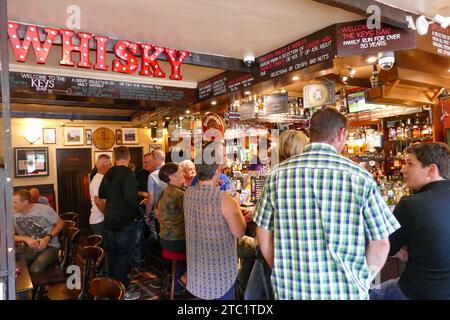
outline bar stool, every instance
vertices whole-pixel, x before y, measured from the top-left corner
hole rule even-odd
[[[162,248],[162,255],[164,259],[169,260],[170,260],[171,264],[171,274],[168,273],[167,268],[165,269],[163,285],[163,294],[165,294],[165,290],[168,282],[168,278],[171,277],[171,281],[170,300],[174,300],[175,289],[176,273],[178,262],[179,261],[185,261],[186,259],[186,254],[184,253],[179,253],[167,250],[168,249]]]

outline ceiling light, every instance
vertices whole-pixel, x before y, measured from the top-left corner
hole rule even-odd
[[[216,101],[212,101],[211,104],[212,105],[216,105],[218,103]]]
[[[165,117],[166,120],[170,120],[170,117]]]
[[[349,70],[349,74],[352,76],[356,75],[356,70],[352,68],[347,69]]]
[[[286,89],[284,88],[283,88],[279,91],[282,93],[286,93]]]
[[[245,95],[249,95],[252,93],[249,91],[245,91],[244,93]]]
[[[185,111],[186,114],[190,114],[190,111],[188,110]]]
[[[293,79],[291,80],[297,81],[301,78],[299,76],[295,76],[291,78]]]
[[[372,64],[373,63],[377,61],[377,57],[373,56],[370,56],[367,60],[367,62]]]
[[[179,120],[183,120],[184,118],[185,117],[181,116],[180,115]]]
[[[347,76],[341,76],[342,81],[345,82],[347,81],[349,77]]]

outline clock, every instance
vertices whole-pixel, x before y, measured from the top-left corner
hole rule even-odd
[[[92,136],[92,141],[93,143],[98,149],[103,150],[108,150],[112,148],[114,146],[115,142],[115,135],[113,131],[107,128],[103,127],[102,127],[95,130]]]

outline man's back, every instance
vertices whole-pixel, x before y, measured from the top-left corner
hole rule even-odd
[[[394,212],[403,227],[390,236],[391,248],[391,253],[397,252],[401,246],[406,245],[408,252],[408,262],[399,282],[399,286],[406,296],[413,299],[450,299],[450,184],[450,180],[443,180],[427,184],[415,194],[401,199]]]
[[[323,143],[314,143],[307,146],[303,154],[291,158],[283,163],[268,176],[260,202],[255,213],[255,223],[266,229],[274,229],[274,266],[272,278],[279,299],[368,299],[369,272],[365,255],[366,242],[385,238],[399,226],[394,219],[390,220],[391,215],[377,188],[376,184],[368,172],[361,167],[347,159],[338,155],[334,147]]]

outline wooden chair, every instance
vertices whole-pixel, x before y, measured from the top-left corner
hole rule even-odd
[[[103,237],[100,235],[91,235],[85,238],[86,246],[94,246],[101,247],[103,242]]]
[[[81,287],[80,289],[68,289],[66,283],[61,283],[49,285],[47,291],[47,295],[50,300],[76,300],[74,299],[82,300],[87,299],[88,286],[92,278],[97,277],[101,269],[105,254],[102,248],[94,246],[87,246],[80,249],[80,254],[83,259],[83,267]]]
[[[64,258],[59,265],[55,265],[54,267],[42,273],[31,276],[34,287],[33,294],[33,299],[38,299],[42,296],[45,286],[52,284],[59,283],[66,283],[66,270],[69,265],[75,265],[75,260],[77,247],[79,236],[79,229],[74,227],[70,227],[64,230],[66,239],[65,246],[62,250],[63,250],[63,256]]]
[[[111,278],[107,277],[101,277],[99,278],[95,278],[90,281],[89,288],[89,292],[91,297],[95,300],[107,299],[112,300],[124,300],[126,291],[125,286],[121,282]]]
[[[74,212],[66,212],[61,215],[61,219],[65,220],[69,220],[74,222],[77,223],[78,221],[78,213]]]

